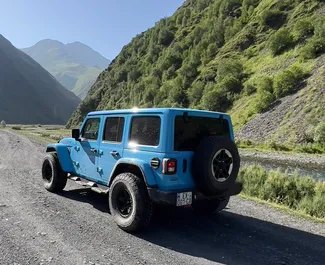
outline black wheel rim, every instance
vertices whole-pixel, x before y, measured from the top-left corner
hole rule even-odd
[[[124,185],[122,186],[118,190],[116,196],[116,207],[118,211],[118,212],[122,217],[126,218],[130,216],[132,212],[133,208],[133,204],[132,197],[130,193]]]
[[[52,181],[53,171],[53,170],[50,163],[46,160],[44,163],[43,168],[43,179],[48,182],[51,182]]]
[[[214,156],[212,160],[212,173],[215,178],[218,182],[223,182],[227,180],[230,176],[232,172],[233,168],[233,158],[230,152],[226,149],[220,149]]]

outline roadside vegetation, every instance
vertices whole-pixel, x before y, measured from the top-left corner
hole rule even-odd
[[[240,140],[236,141],[238,148],[252,150],[260,151],[283,152],[296,153],[317,154],[325,154],[325,145],[321,143],[306,143],[290,145],[288,144],[283,144],[272,141],[269,141],[265,143],[255,143],[249,140]]]
[[[7,124],[6,129],[12,130],[16,133],[23,135],[40,143],[45,144],[56,142],[60,140],[65,137],[70,137],[71,135],[71,130],[67,130],[63,126],[43,125],[37,124],[39,125],[8,125]]]
[[[241,169],[239,175],[238,180],[243,183],[243,188],[242,195],[254,198],[279,205],[284,207],[284,209],[289,209],[301,214],[312,217],[321,219],[325,222],[325,182],[317,181],[310,177],[300,177],[296,174],[291,175],[286,172],[282,172],[279,170],[267,172],[264,168],[258,165],[251,166],[246,166]]]

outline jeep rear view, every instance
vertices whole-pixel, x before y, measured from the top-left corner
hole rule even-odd
[[[236,181],[240,165],[240,158],[234,140],[232,124],[229,115],[222,113],[188,109],[158,108],[151,109],[138,109],[90,112],[85,118],[80,129],[72,129],[72,138],[64,138],[57,143],[48,145],[42,167],[42,175],[45,188],[52,192],[60,192],[64,189],[68,178],[88,187],[97,192],[107,194],[110,211],[119,228],[132,233],[149,225],[155,204],[167,204],[179,207],[190,206],[197,212],[205,214],[219,212],[225,208],[231,196],[239,194],[242,188],[241,184]]]

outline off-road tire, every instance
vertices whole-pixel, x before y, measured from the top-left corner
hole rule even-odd
[[[234,184],[238,174],[240,165],[240,158],[237,147],[233,141],[228,138],[220,136],[209,136],[201,141],[196,150],[194,154],[192,165],[192,174],[195,182],[200,192],[206,195],[214,195],[219,194],[228,189]],[[224,149],[231,153],[232,159],[232,169],[231,173],[228,178],[224,182],[220,182],[214,177],[212,169],[212,162],[214,158],[218,151]]]
[[[153,206],[150,198],[146,189],[145,183],[140,178],[135,175],[131,173],[122,173],[117,176],[113,181],[109,193],[109,205],[110,211],[118,227],[125,231],[130,233],[135,232],[141,230],[145,228],[150,224],[153,210]],[[130,196],[132,201],[132,208],[131,212],[129,216],[123,216],[118,208],[117,202],[118,198],[118,193],[122,191],[122,189],[126,189]]]
[[[229,202],[230,197],[229,196],[225,198],[221,200],[222,199],[218,199],[204,200],[194,201],[192,205],[193,210],[199,214],[206,215],[220,212],[225,209]]]
[[[67,174],[63,172],[56,153],[55,152],[51,152],[46,154],[43,160],[42,169],[42,176],[43,182],[45,189],[51,192],[58,193],[56,192],[60,192],[65,188],[67,181]]]

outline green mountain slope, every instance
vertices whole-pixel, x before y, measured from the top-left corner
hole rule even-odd
[[[6,39],[0,33],[0,120],[4,120],[8,123],[25,124],[65,124],[72,113],[80,103],[80,99],[71,92],[66,89],[50,74],[35,61],[30,57],[16,48]]]
[[[64,44],[58,41],[47,39],[39,42],[31,47],[22,49],[22,51],[30,56],[44,67],[48,71],[65,87],[73,92],[79,97],[83,99],[98,76],[108,65],[110,61],[87,46],[79,42]]]
[[[154,27],[138,35],[128,44],[99,77],[87,96],[70,119],[68,126],[77,125],[88,111],[105,109],[124,108],[135,106],[142,107],[165,106],[197,108],[231,112],[234,124],[237,138],[242,139],[266,140],[272,136],[274,140],[285,141],[313,141],[313,136],[306,136],[307,127],[310,132],[324,119],[325,108],[323,88],[324,84],[323,72],[324,68],[322,55],[325,51],[325,16],[324,1],[316,0],[188,0],[175,13],[172,17],[160,20]]]

